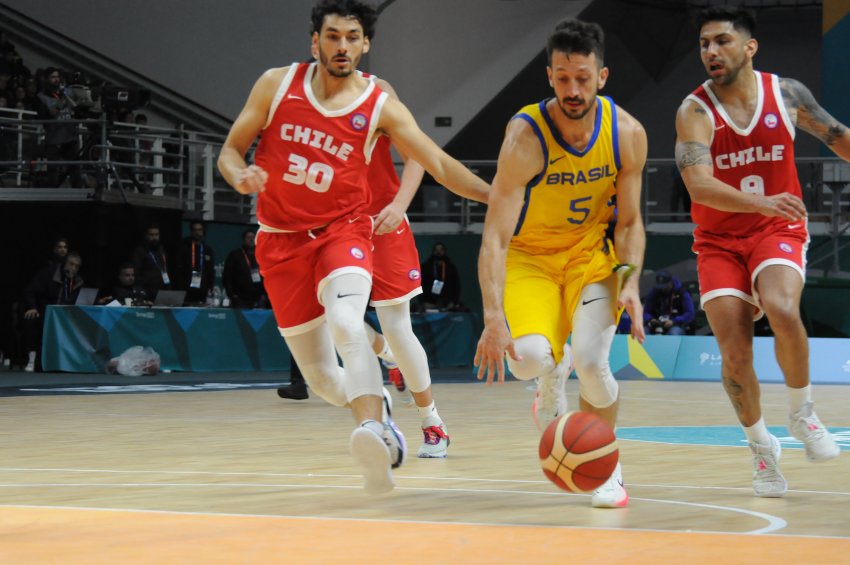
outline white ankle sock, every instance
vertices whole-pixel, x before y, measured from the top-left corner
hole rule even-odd
[[[811,384],[801,388],[787,387],[790,414],[794,414],[800,410],[806,403],[811,401]]]
[[[762,417],[756,423],[749,427],[742,427],[749,441],[764,445],[770,445],[770,435]]]
[[[416,407],[421,420],[422,427],[427,427],[430,425],[435,425],[432,423],[436,420],[439,424],[442,424],[442,420],[439,415],[434,402],[432,401],[428,406],[422,407]]]

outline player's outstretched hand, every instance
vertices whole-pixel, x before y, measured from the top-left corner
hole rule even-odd
[[[517,361],[522,359],[516,354],[514,343],[505,323],[501,324],[486,325],[481,337],[478,343],[474,363],[478,368],[477,377],[480,381],[486,378],[486,384],[490,385],[496,377],[499,383],[503,383],[505,378],[505,371],[504,360],[506,352],[513,359]]]
[[[625,308],[632,320],[631,329],[631,336],[643,345],[645,339],[645,332],[643,320],[643,307],[637,289],[631,286],[627,286],[621,289],[619,298],[618,305]]]

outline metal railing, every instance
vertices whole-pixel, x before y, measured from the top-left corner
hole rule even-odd
[[[39,120],[34,113],[21,110],[0,109],[0,200],[59,200],[91,198],[181,209],[189,216],[212,221],[251,223],[256,222],[256,196],[242,196],[228,186],[216,169],[216,160],[225,136],[197,131],[108,122],[104,119],[72,120]],[[839,270],[840,254],[850,243],[842,243],[842,237],[850,235],[850,165],[836,158],[797,158],[797,167],[809,215],[809,230],[814,236],[828,236],[810,250],[810,267],[823,268],[825,273]],[[690,233],[693,229],[687,205],[687,194],[672,159],[649,159],[644,172],[642,209],[648,233]],[[461,198],[436,184],[425,182],[411,205],[407,215],[420,231],[447,233],[481,233],[487,206]],[[45,129],[55,126],[76,128],[75,158],[71,160],[45,160]],[[470,160],[463,163],[488,183],[496,172],[496,160]]]
[[[255,197],[241,195],[228,186],[216,169],[216,160],[225,136],[177,128],[163,128],[95,119],[51,120],[38,119],[34,113],[22,111],[0,111],[0,200],[61,200],[87,198],[113,200],[180,209],[192,217],[221,221],[250,222],[255,219]],[[73,128],[75,140],[69,153],[73,158],[48,159],[47,132],[56,127]]]

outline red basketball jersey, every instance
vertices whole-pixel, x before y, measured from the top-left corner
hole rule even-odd
[[[758,91],[757,105],[751,123],[743,130],[733,122],[706,82],[687,97],[700,104],[713,119],[714,130],[710,148],[715,177],[741,191],[766,195],[774,195],[787,192],[802,198],[794,157],[794,144],[795,130],[781,97],[778,76],[755,71]],[[720,235],[747,235],[763,230],[772,225],[780,226],[788,222],[778,217],[769,217],[756,213],[738,213],[722,211],[693,202],[691,213],[697,226],[696,233],[703,232]]]
[[[382,135],[377,138],[373,151],[369,170],[368,181],[371,192],[371,203],[367,210],[370,215],[376,215],[394,199],[400,187],[400,180],[397,174],[390,149],[391,145],[389,137]],[[378,77],[369,73],[360,73],[365,78],[375,81]]]
[[[366,211],[371,215],[376,215],[385,207],[392,202],[398,192],[400,185],[400,180],[396,172],[390,148],[391,143],[387,135],[380,135],[377,140],[373,149],[371,162],[368,173],[368,181],[371,192],[371,202]]]
[[[282,81],[269,110],[269,118],[255,153],[255,163],[269,173],[266,189],[258,198],[257,215],[260,224],[285,231],[301,231],[325,225],[344,216],[364,210],[370,201],[367,173],[373,145],[372,137],[387,94],[370,81],[359,97],[346,107],[338,110],[324,109],[317,100],[309,84],[316,71],[316,63],[308,64],[293,64]]]

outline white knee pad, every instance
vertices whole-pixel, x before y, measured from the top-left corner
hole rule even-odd
[[[514,340],[515,351],[521,360],[517,361],[507,356],[508,366],[512,374],[519,380],[529,380],[551,372],[556,366],[551,346],[547,338],[539,334],[528,334]]]

